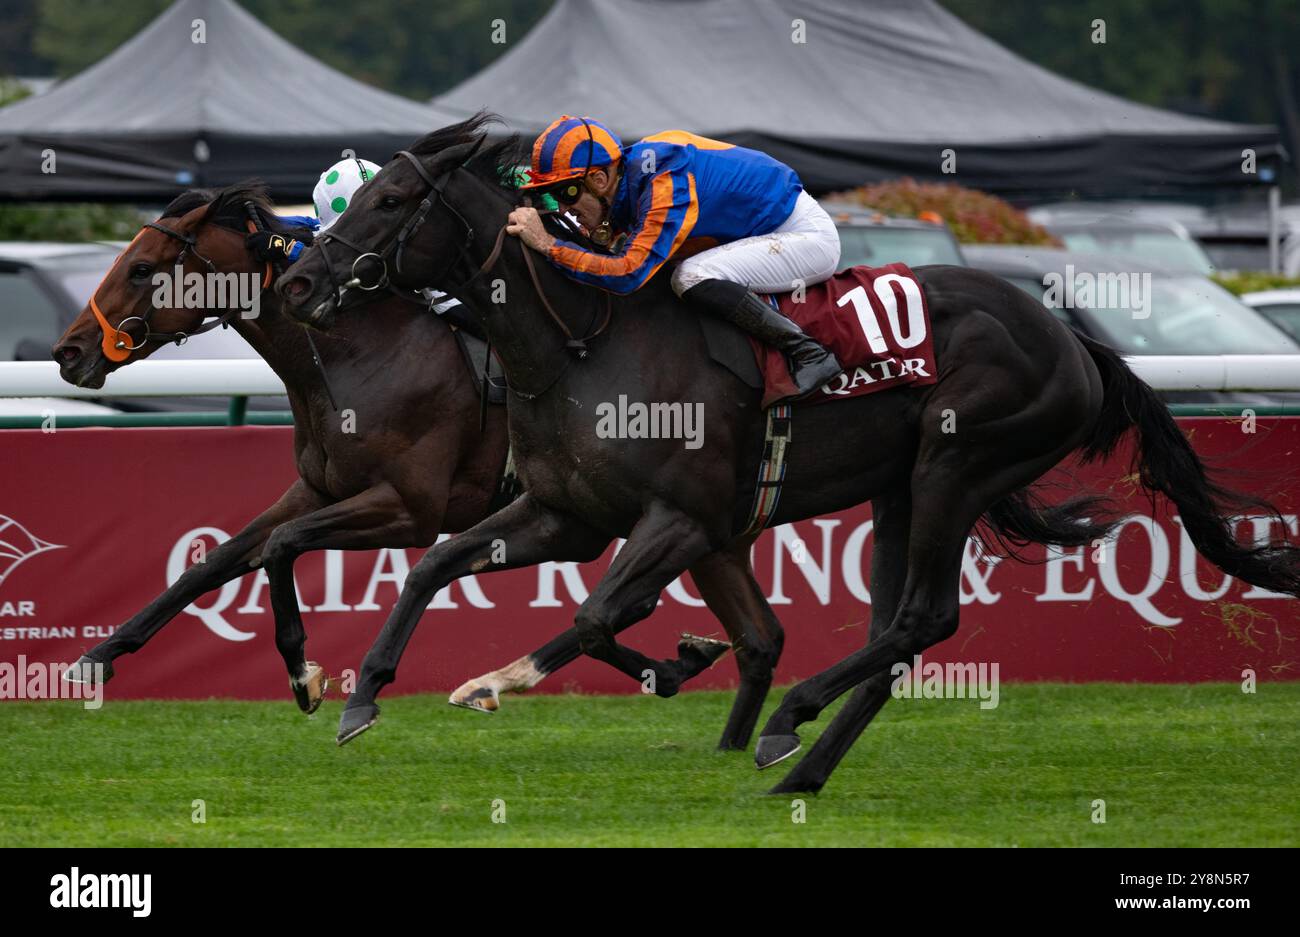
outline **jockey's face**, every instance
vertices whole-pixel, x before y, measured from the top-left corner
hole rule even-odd
[[[582,226],[589,232],[603,221],[604,210],[599,197],[604,197],[607,202],[612,199],[617,182],[617,174],[606,169],[595,169],[586,177],[586,188],[572,206],[565,209],[574,215]]]

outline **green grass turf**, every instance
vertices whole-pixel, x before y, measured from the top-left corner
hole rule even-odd
[[[731,700],[730,693],[687,693],[667,702],[651,697],[511,696],[493,717],[452,708],[439,696],[388,697],[379,725],[341,750],[332,742],[341,704],[333,699],[312,719],[301,716],[291,702],[110,703],[90,713],[74,702],[0,704],[0,846],[169,845],[625,845],[658,846],[785,845],[1203,846],[1300,845],[1300,682],[1261,684],[1257,695],[1244,695],[1236,685],[1003,684],[999,708],[982,712],[976,700],[892,700],[819,795],[806,797],[806,823],[792,823],[791,797],[763,796],[795,760],[758,773],[749,754],[713,751]],[[803,731],[805,751],[829,720],[829,713]],[[1091,823],[1093,799],[1106,801],[1106,824]],[[206,824],[191,822],[193,800],[206,801]],[[505,801],[506,823],[491,822],[493,799]]]

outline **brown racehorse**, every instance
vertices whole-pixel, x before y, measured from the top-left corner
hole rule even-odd
[[[353,261],[365,254],[401,288],[437,282],[464,302],[488,331],[511,383],[510,434],[526,491],[519,500],[428,553],[415,569],[363,666],[338,728],[340,745],[375,724],[379,690],[395,679],[400,658],[430,596],[460,576],[557,560],[591,560],[616,536],[629,539],[576,616],[584,652],[634,677],[665,666],[617,643],[616,631],[652,613],[661,590],[701,557],[745,546],[737,537],[752,499],[764,421],[758,392],[712,362],[695,314],[676,299],[662,274],[636,293],[616,300],[608,329],[598,329],[605,296],[566,278],[501,230],[516,199],[498,167],[518,161],[517,141],[484,146],[485,114],[418,140],[365,185],[328,236],[276,282],[293,315],[327,329],[340,317],[335,295]],[[846,691],[857,688],[810,752],[775,791],[816,791],[889,696],[890,669],[956,633],[959,616],[959,574],[968,536],[981,517],[1013,540],[1079,545],[1106,535],[1116,520],[1092,498],[1045,506],[1027,487],[1072,453],[1102,459],[1135,430],[1140,481],[1173,501],[1196,550],[1228,574],[1275,591],[1300,596],[1300,549],[1285,542],[1259,545],[1238,541],[1232,519],[1245,500],[1213,482],[1157,394],[1135,376],[1116,353],[1073,332],[1028,294],[997,277],[965,268],[932,265],[913,271],[928,300],[939,382],[794,410],[793,445],[775,525],[873,500],[872,618],[868,646],[789,691],[762,731],[755,754],[760,769],[790,757],[801,745],[796,730]],[[622,395],[633,401],[701,403],[706,445],[692,449],[675,439],[609,439],[597,432],[597,412]]]
[[[296,700],[305,713],[315,711],[325,691],[325,671],[304,658],[305,634],[294,591],[291,566],[298,557],[312,550],[429,547],[441,532],[460,532],[484,518],[497,492],[507,453],[505,407],[491,406],[482,431],[477,385],[447,321],[401,296],[379,291],[365,306],[366,313],[318,344],[335,397],[355,412],[356,432],[347,432],[331,401],[302,326],[282,314],[278,298],[267,289],[257,319],[227,319],[284,381],[295,418],[294,449],[299,478],[276,502],[78,661],[78,665],[102,664],[107,677],[117,656],[136,651],[194,599],[260,566],[266,569],[276,626],[276,643],[288,669]],[[274,210],[261,186],[242,184],[217,193],[191,192],[178,197],[155,224],[167,231],[147,226],[126,250],[97,289],[94,299],[112,330],[109,341],[89,304],[52,349],[64,379],[78,386],[101,387],[110,372],[142,359],[178,333],[196,334],[204,318],[227,310],[150,308],[154,271],[171,272],[179,257],[187,270],[261,274],[264,268],[245,249],[248,201],[262,221],[276,228]],[[725,748],[746,747],[782,644],[779,630],[747,639],[735,625],[742,688],[720,744]],[[451,701],[487,711],[495,708],[497,689],[525,689],[580,655],[577,633],[571,628],[538,651],[459,689]],[[745,588],[751,580],[748,554],[736,553],[703,559],[691,572],[725,627],[750,619]],[[685,635],[678,647],[683,681],[711,664],[728,645]],[[402,374],[401,381],[376,381],[375,373]],[[129,349],[108,357],[119,338]]]

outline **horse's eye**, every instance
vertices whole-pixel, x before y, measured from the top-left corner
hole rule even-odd
[[[145,279],[152,273],[153,269],[152,265],[145,263],[137,263],[131,269],[131,277],[135,279]]]
[[[380,207],[386,210],[395,210],[400,207],[401,201],[398,197],[390,195],[383,198],[380,203]]]

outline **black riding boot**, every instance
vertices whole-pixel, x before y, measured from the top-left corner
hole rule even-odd
[[[682,295],[683,299],[696,303],[785,354],[790,367],[791,376],[801,396],[811,393],[838,375],[842,368],[832,353],[807,335],[792,321],[740,284],[719,279],[707,279],[688,289]]]

